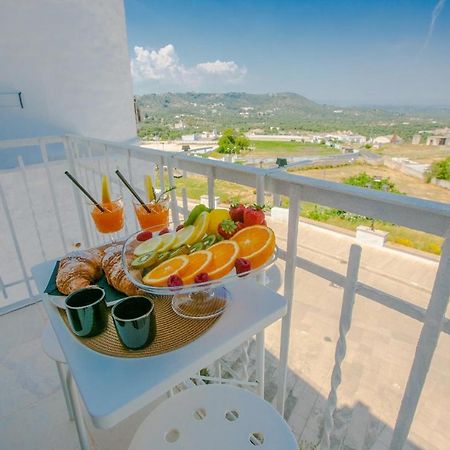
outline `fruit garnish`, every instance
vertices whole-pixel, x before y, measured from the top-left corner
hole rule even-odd
[[[237,258],[235,264],[236,273],[239,274],[245,273],[251,270],[251,265],[249,261],[247,259],[243,258]]]
[[[254,225],[245,228],[235,234],[230,241],[236,242],[240,248],[239,257],[247,259],[250,263],[253,270],[259,267],[269,260],[275,249],[275,234],[269,227],[262,225]]]
[[[192,210],[189,215],[187,220],[186,220],[184,226],[193,225],[195,221],[200,214],[201,213],[205,211],[209,212],[210,210],[207,206],[202,204],[197,204]]]
[[[149,175],[145,175],[144,180],[144,185],[147,198],[149,202],[154,201],[156,197],[154,188],[153,187],[152,180],[150,176]]]
[[[217,241],[217,236],[214,234],[210,234],[212,235],[208,235],[202,239],[203,246],[206,248],[211,246],[212,245]]]
[[[153,234],[151,231],[143,231],[136,236],[136,240],[141,241],[147,241],[147,240],[152,238]]]
[[[102,203],[110,203],[112,202],[111,197],[109,181],[109,179],[107,175],[103,175],[102,177],[101,184],[102,192],[101,199]]]
[[[218,209],[214,209],[210,212],[209,219],[209,223],[207,231],[208,234],[216,234],[218,231],[218,227],[221,222],[225,220],[230,219],[230,215],[227,209],[217,208]]]
[[[193,253],[203,249],[204,247],[204,245],[203,240],[192,245],[189,250],[189,253]]]
[[[167,281],[170,276],[174,275],[178,275],[179,271],[188,265],[189,261],[188,257],[184,255],[180,255],[173,258],[168,259],[157,266],[148,273],[143,277],[143,282],[148,285],[157,286],[163,286],[167,285]]]
[[[157,257],[156,264],[159,264],[166,260],[168,260],[171,256],[171,252],[169,251],[166,251],[162,252],[158,252]]]
[[[136,258],[131,262],[131,266],[134,268],[141,269],[149,267],[154,264],[157,260],[157,256],[158,256],[157,252],[151,252],[140,256]]]
[[[194,223],[195,231],[196,229],[195,234],[192,238],[192,242],[196,242],[203,238],[207,230],[209,222],[209,217],[210,213],[206,211],[202,211],[197,218]]]
[[[180,270],[178,274],[182,280],[184,285],[190,284],[194,282],[196,276],[200,273],[207,271],[213,259],[213,255],[210,251],[206,250],[201,250],[188,255],[189,262],[187,266]]]
[[[159,231],[159,235],[163,235],[169,233],[169,229],[166,227],[164,228],[163,229]]]
[[[168,278],[167,285],[167,286],[172,287],[182,286],[183,284],[183,282],[181,278],[177,275],[172,275]]]
[[[189,254],[189,247],[186,245],[182,245],[182,246],[170,252],[170,256],[171,258],[177,256],[185,254]]]
[[[260,206],[260,205],[255,204],[247,207],[244,212],[243,222],[245,226],[259,225],[263,224],[265,217],[264,211],[265,207],[264,205]]]
[[[237,231],[239,231],[243,229],[244,227],[245,229],[245,225],[241,222],[236,222],[237,227]]]
[[[209,269],[208,270],[208,274],[211,280],[218,279],[228,274],[233,269],[235,261],[239,254],[239,245],[234,240],[225,240],[220,242],[219,242],[208,248],[209,252],[213,253],[213,260]]]
[[[217,233],[226,239],[230,239],[237,231],[237,226],[236,224],[233,220],[229,219],[221,222],[218,226]]]
[[[244,214],[244,213],[246,209],[245,205],[244,205],[240,203],[232,203],[229,210],[230,216],[233,221],[238,222],[243,222]]]
[[[160,237],[156,236],[138,245],[134,250],[134,255],[139,256],[150,252],[159,250],[163,243]]]
[[[162,235],[160,235],[160,238],[162,242],[161,246],[158,251],[164,251],[172,249],[176,247],[175,244],[177,237],[176,233],[166,233]]]
[[[195,242],[194,237],[195,239],[196,229],[194,225],[188,225],[183,228],[175,233],[176,237],[176,239],[173,245],[173,248],[175,248],[182,245],[187,244],[189,245]]]
[[[176,231],[178,231],[184,228],[184,224],[180,224],[176,227]]]
[[[206,282],[210,280],[209,275],[205,272],[199,273],[201,274],[196,275],[195,280],[194,278],[195,283],[202,283]]]

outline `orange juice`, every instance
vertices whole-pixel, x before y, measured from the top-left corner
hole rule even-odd
[[[94,221],[95,225],[97,229],[100,233],[112,233],[120,231],[124,226],[124,211],[122,199],[119,199],[114,201],[105,203],[101,203],[101,206],[105,209],[104,213],[94,206],[91,210],[91,215]]]
[[[146,229],[149,228],[153,231],[158,231],[163,229],[167,227],[169,222],[169,211],[167,203],[168,202],[162,201],[157,203],[153,202],[146,203],[146,205],[150,211],[150,213],[146,211],[144,207],[139,203],[134,202],[135,213],[139,223],[142,229]]]

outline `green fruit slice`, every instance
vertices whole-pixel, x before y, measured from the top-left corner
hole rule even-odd
[[[164,243],[159,236],[156,236],[140,244],[136,247],[134,251],[134,255],[138,256],[155,251],[159,250],[160,248]]]
[[[200,214],[204,211],[210,212],[209,211],[211,210],[209,208],[202,204],[198,204],[200,205],[196,205],[190,213],[184,225],[186,226],[194,224],[195,221]]]
[[[217,240],[217,236],[213,234],[209,235],[204,238],[203,238],[202,242],[204,246],[204,248],[207,248],[214,244]]]
[[[183,245],[170,253],[170,258],[181,255],[190,253],[189,252],[189,248],[187,245]]]
[[[202,250],[204,246],[202,241],[201,241],[192,245],[189,250],[189,253],[193,253],[197,251]]]
[[[167,251],[159,253],[158,253],[156,261],[156,264],[159,264],[166,260],[170,258],[170,256],[171,252]]]
[[[155,252],[151,252],[140,256],[136,258],[131,262],[131,266],[134,268],[141,269],[149,267],[155,263],[157,259],[157,253]]]

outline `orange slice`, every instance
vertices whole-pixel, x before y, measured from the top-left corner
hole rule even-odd
[[[218,279],[228,274],[233,268],[240,251],[239,246],[236,241],[229,240],[225,240],[215,244],[208,248],[208,251],[213,254],[213,259],[208,271],[209,278],[213,280]]]
[[[201,250],[187,256],[189,262],[187,266],[181,270],[180,270],[178,274],[181,278],[184,285],[194,283],[196,275],[207,271],[213,259],[213,254],[208,250]]]
[[[172,275],[178,275],[180,271],[184,269],[188,265],[189,261],[188,257],[184,255],[179,255],[163,262],[156,267],[148,273],[143,277],[143,282],[148,285],[155,286],[167,286],[168,278]]]
[[[254,225],[245,228],[236,233],[230,240],[237,242],[240,249],[239,256],[248,260],[251,265],[251,269],[254,269],[264,264],[272,255],[275,249],[275,235],[272,229],[263,225]]]

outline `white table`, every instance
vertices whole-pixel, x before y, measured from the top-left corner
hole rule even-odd
[[[99,428],[110,428],[146,406],[177,384],[182,382],[192,376],[202,368],[209,365],[279,319],[286,313],[287,305],[285,298],[251,280],[243,279],[227,286],[232,296],[229,306],[213,327],[195,341],[175,351],[160,355],[144,358],[123,358],[111,357],[94,352],[83,345],[74,337],[63,322],[57,309],[50,301],[44,299],[43,303],[60,344],[71,372],[87,410],[95,426]],[[41,294],[43,294],[56,261],[49,261],[33,267],[32,274]]]

